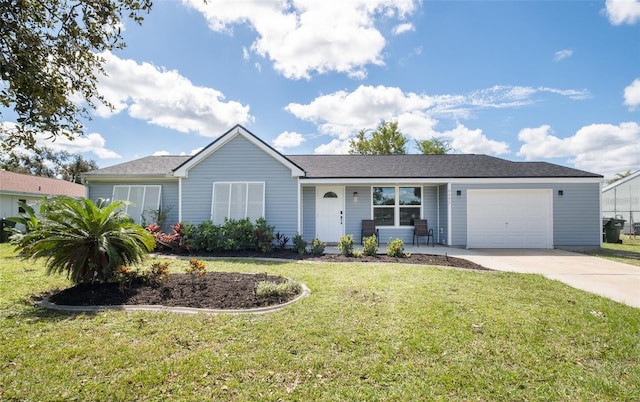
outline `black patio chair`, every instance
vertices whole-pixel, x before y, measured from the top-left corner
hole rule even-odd
[[[429,243],[429,239],[431,239],[432,246],[435,247],[433,229],[428,228],[428,221],[425,219],[415,219],[414,222],[413,240],[412,244],[419,246],[419,237],[427,237],[427,247]]]
[[[373,220],[362,220],[361,237],[361,245],[363,245],[364,238],[367,237],[374,235],[376,236],[376,238],[378,246],[379,246],[380,242],[379,235],[379,231],[376,227],[375,221]]]

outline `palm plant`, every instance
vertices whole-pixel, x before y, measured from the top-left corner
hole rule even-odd
[[[133,264],[141,262],[149,251],[154,250],[155,244],[153,236],[143,228],[131,222],[124,213],[123,202],[114,202],[105,206],[102,201],[96,205],[90,200],[78,200],[70,198],[60,198],[53,201],[46,215],[41,219],[37,228],[25,235],[16,246],[22,255],[34,258],[46,258],[47,274],[66,272],[69,278],[75,283],[90,283],[110,280],[120,266]]]

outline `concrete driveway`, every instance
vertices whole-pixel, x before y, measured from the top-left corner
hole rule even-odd
[[[541,274],[548,278],[558,280],[573,287],[597,294],[634,307],[640,308],[640,267],[582,254],[556,249],[547,250],[537,249],[475,249],[471,250],[447,248],[447,255],[464,258],[495,270],[511,272]],[[442,252],[444,248],[434,247]],[[422,247],[421,251],[426,252]]]

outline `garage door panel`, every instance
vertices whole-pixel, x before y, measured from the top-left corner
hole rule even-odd
[[[472,248],[552,248],[552,205],[551,190],[537,190],[469,190],[467,204],[467,247]]]

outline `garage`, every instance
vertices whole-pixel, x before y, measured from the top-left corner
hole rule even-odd
[[[467,248],[552,248],[553,244],[552,233],[552,191],[548,189],[529,189],[525,190],[468,190],[467,205]]]

